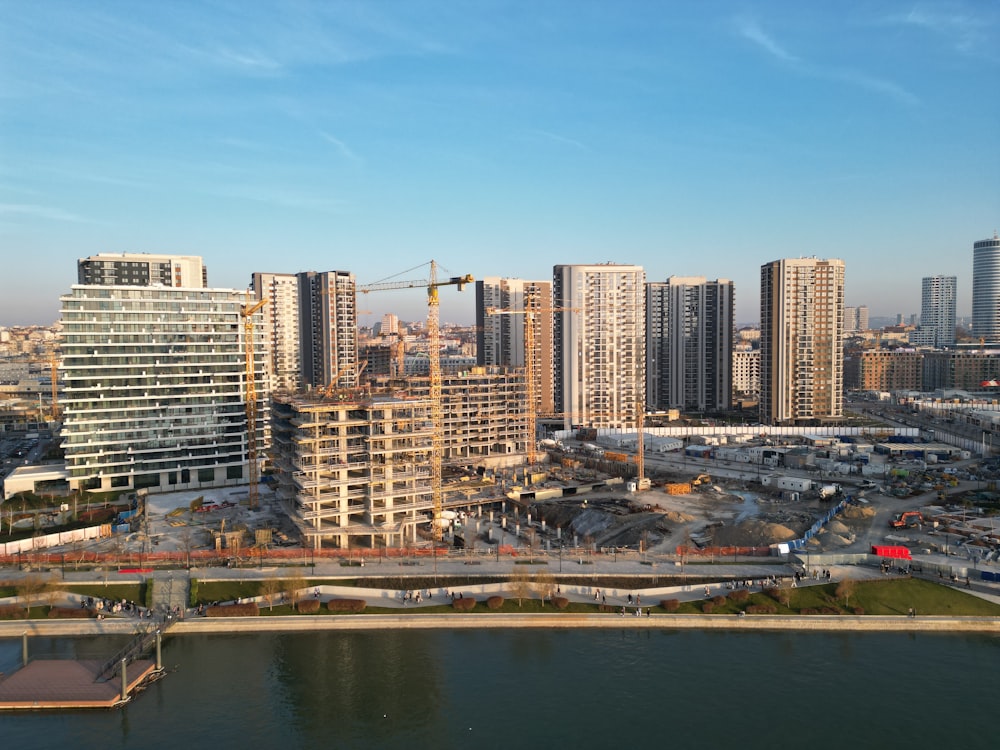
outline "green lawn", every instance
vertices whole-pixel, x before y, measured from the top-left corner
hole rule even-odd
[[[57,584],[58,588],[65,591],[76,593],[97,598],[106,598],[114,600],[125,599],[129,601],[142,603],[145,583],[119,583],[104,585],[100,583],[88,584],[74,583],[72,584]]]
[[[921,579],[894,579],[885,581],[857,581],[849,597],[837,599],[837,587],[835,583],[790,589],[787,607],[763,592],[752,593],[746,602],[738,602],[727,599],[726,604],[713,606],[713,614],[735,614],[751,605],[768,605],[775,608],[776,614],[789,615],[810,614],[809,609],[821,614],[825,610],[834,610],[839,614],[853,614],[855,608],[861,608],[866,615],[906,615],[912,606],[917,614],[947,616],[1000,616],[1000,606],[967,593]],[[703,613],[703,601],[683,602],[677,611],[682,614]],[[654,611],[663,612],[662,608],[656,607]]]

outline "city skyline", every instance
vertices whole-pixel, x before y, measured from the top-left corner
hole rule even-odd
[[[922,277],[957,276],[959,317],[971,315],[973,243],[991,237],[998,223],[1000,147],[1000,57],[991,43],[1000,27],[1000,9],[979,3],[872,3],[845,13],[832,6],[723,2],[697,7],[652,4],[500,3],[456,9],[451,3],[177,3],[141,6],[56,2],[9,6],[0,36],[0,245],[4,250],[0,326],[58,320],[59,300],[75,282],[76,260],[97,253],[145,252],[202,256],[211,287],[245,289],[253,273],[346,270],[365,285],[434,258],[453,274],[551,280],[555,265],[611,262],[643,266],[648,282],[686,275],[733,280],[737,324],[759,321],[759,267],[775,259],[812,256],[845,260],[845,304],[869,306],[873,318],[919,312]],[[367,298],[363,325],[390,311],[409,321],[424,319],[424,295],[419,291]],[[473,323],[475,295],[447,290],[440,296],[442,322]]]

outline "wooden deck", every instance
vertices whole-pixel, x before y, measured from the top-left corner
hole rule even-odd
[[[0,679],[0,710],[33,710],[99,708],[111,708],[121,702],[121,679],[117,678],[107,681],[95,681],[102,664],[96,660],[56,660],[38,659]],[[137,660],[128,666],[127,673],[128,682],[127,691],[130,696],[135,688],[155,671],[155,662],[148,660]]]

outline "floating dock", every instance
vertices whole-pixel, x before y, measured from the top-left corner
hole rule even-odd
[[[97,660],[38,659],[0,679],[0,710],[56,710],[98,708],[109,709],[126,702],[136,689],[158,672],[155,661],[150,660],[137,660],[128,665],[126,679],[100,680],[104,664]]]

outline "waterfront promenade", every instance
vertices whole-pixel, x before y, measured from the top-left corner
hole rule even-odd
[[[449,560],[403,565],[393,561],[353,568],[329,563],[302,570],[308,589],[298,592],[299,599],[316,594],[324,601],[333,598],[360,598],[378,609],[399,609],[399,613],[223,618],[196,617],[194,610],[182,608],[182,617],[170,629],[171,634],[295,631],[454,628],[622,628],[935,632],[1000,632],[1000,618],[919,616],[787,615],[634,614],[669,598],[690,601],[728,593],[730,580],[791,579],[797,566],[778,560],[686,565],[683,575],[693,582],[676,584],[682,572],[674,564],[652,569],[645,560],[607,560],[567,568],[560,576],[546,566],[514,566],[509,561],[483,562],[472,567],[463,561]],[[605,603],[616,612],[588,613],[420,613],[420,608],[450,603],[449,594],[475,597],[481,601],[495,593],[514,600],[510,582],[479,583],[468,580],[539,572],[552,576],[559,595],[577,603]],[[189,579],[245,581],[289,575],[293,571],[279,568],[208,569],[118,573],[95,571],[65,573],[66,583],[134,583],[152,577],[160,588],[185,593]],[[107,617],[101,620],[17,620],[0,622],[0,637],[40,636],[129,635],[143,622],[131,617]],[[884,577],[877,567],[832,565],[832,578],[875,579]],[[420,603],[404,598],[408,579],[428,579],[437,576],[441,584],[427,590]],[[1000,604],[1000,586],[977,583],[974,588],[962,590]],[[614,578],[635,578],[636,587],[626,589],[603,585]],[[365,587],[364,578],[392,579],[394,588]],[[79,606],[79,594],[60,595],[60,604]],[[337,578],[358,579],[351,587],[328,584]],[[806,586],[826,582],[806,577],[797,585]],[[660,579],[671,579],[671,585],[656,585]]]

